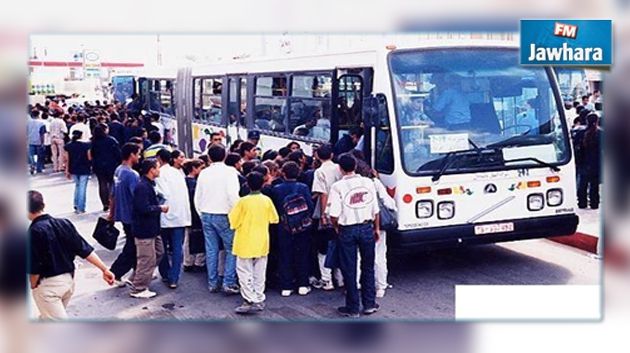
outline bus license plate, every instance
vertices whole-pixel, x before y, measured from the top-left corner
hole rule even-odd
[[[477,225],[474,229],[475,235],[481,235],[493,233],[497,233],[510,232],[514,231],[514,225],[511,221],[507,223],[500,223],[481,225]]]

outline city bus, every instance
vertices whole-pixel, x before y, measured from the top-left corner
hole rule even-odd
[[[350,53],[287,57],[276,59],[240,61],[179,70],[177,78],[176,107],[180,146],[187,154],[202,153],[207,149],[211,132],[221,133],[227,145],[238,138],[245,139],[248,131],[257,130],[261,135],[259,146],[263,150],[276,149],[296,140],[307,154],[323,143],[335,143],[355,125],[364,128],[362,149],[367,162],[375,169],[398,207],[398,229],[387,236],[390,246],[403,249],[446,247],[470,244],[489,243],[574,234],[577,227],[575,171],[562,99],[554,71],[547,67],[519,67],[519,48],[511,43],[468,40],[464,43],[430,42],[414,47],[388,47]]]
[[[137,94],[141,102],[141,108],[146,115],[159,114],[161,123],[165,126],[164,142],[172,145],[177,146],[177,138],[174,97],[176,72],[176,69],[145,69],[141,73],[134,75],[116,75],[112,77],[112,88],[114,99],[123,102],[130,102],[132,94]]]

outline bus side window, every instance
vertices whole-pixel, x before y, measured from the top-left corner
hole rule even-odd
[[[331,100],[332,76],[328,74],[311,75],[297,75],[293,76],[289,114],[289,133],[293,135],[306,137],[326,141],[330,141],[330,132]]]
[[[222,118],[222,83],[221,78],[205,78],[202,83],[201,110],[201,116],[203,121],[215,124],[221,124]]]
[[[281,133],[285,133],[287,129],[287,98],[286,77],[282,76],[258,76],[255,81],[254,116],[254,124],[256,128],[263,130]]]
[[[360,126],[361,122],[362,93],[362,78],[357,75],[345,75],[340,78],[339,87],[339,99],[338,103],[339,117],[339,131],[338,138],[341,138],[352,126]]]

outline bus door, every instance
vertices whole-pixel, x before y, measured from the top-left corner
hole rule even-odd
[[[239,139],[247,140],[246,122],[247,110],[247,76],[243,74],[239,74],[237,75],[229,75],[224,80],[227,88],[226,92],[227,96],[224,101],[228,102],[224,106],[224,116],[226,116],[227,132],[225,137],[226,145],[229,146],[234,140]]]
[[[338,68],[336,71],[336,78],[333,93],[335,99],[333,115],[334,116],[332,130],[331,143],[335,143],[349,132],[350,128],[362,126],[363,105],[364,97],[370,96],[372,91],[372,86],[373,68]],[[362,144],[364,154],[368,156],[370,152],[369,142],[368,136],[364,136]]]

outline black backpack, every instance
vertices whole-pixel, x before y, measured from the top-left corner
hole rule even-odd
[[[307,202],[303,195],[294,191],[290,193],[282,200],[282,213],[281,218],[284,229],[290,234],[297,234],[306,231],[311,226],[312,222],[311,214],[310,214]]]

